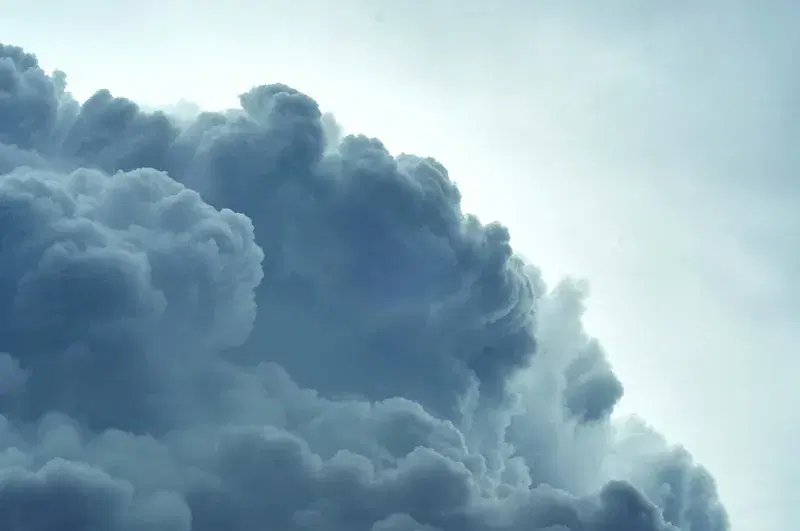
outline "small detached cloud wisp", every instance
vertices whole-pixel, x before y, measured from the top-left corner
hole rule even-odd
[[[548,289],[535,268],[513,253],[505,227],[483,223],[461,211],[459,191],[438,161],[409,155],[392,156],[378,139],[344,135],[310,97],[281,84],[258,86],[240,96],[241,109],[181,119],[151,111],[101,89],[81,105],[68,94],[64,73],[45,74],[33,55],[11,45],[0,48],[0,528],[18,531],[324,531],[725,531],[730,528],[711,476],[680,447],[672,447],[643,423],[611,424],[610,416],[623,391],[599,344],[581,327],[584,289],[570,280]]]

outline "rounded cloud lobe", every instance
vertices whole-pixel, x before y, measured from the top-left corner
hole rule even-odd
[[[256,87],[240,96],[240,109],[177,119],[100,90],[81,106],[67,93],[64,73],[43,73],[35,57],[16,47],[0,45],[0,528],[22,531],[253,531],[263,529],[369,531],[541,530],[556,531],[726,531],[729,526],[712,477],[681,448],[671,447],[644,424],[612,425],[610,415],[623,390],[598,343],[581,328],[583,286],[570,280],[548,289],[535,268],[513,252],[505,226],[484,224],[461,210],[459,191],[443,166],[433,159],[390,154],[378,139],[343,135],[335,121],[308,96],[280,83]]]

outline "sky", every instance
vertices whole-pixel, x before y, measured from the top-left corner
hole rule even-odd
[[[540,267],[549,284],[567,275],[588,280],[586,326],[601,342],[626,392],[614,414],[637,413],[673,442],[681,443],[714,475],[735,531],[784,529],[799,520],[800,466],[793,457],[800,416],[791,404],[796,401],[798,290],[794,272],[800,224],[792,214],[800,204],[800,152],[792,148],[800,111],[798,65],[800,6],[790,2],[636,2],[410,1],[393,3],[361,0],[288,2],[240,0],[237,4],[210,1],[60,2],[6,0],[0,8],[0,31],[3,41],[36,53],[45,70],[65,70],[71,92],[81,101],[101,87],[149,106],[166,106],[184,100],[212,110],[236,106],[237,95],[258,84],[281,82],[309,94],[349,132],[379,137],[390,150],[434,157],[446,166],[462,193],[465,210],[509,226],[513,248]]]

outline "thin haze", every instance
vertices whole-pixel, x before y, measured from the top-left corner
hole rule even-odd
[[[152,105],[185,99],[215,108],[238,104],[235,95],[252,86],[275,80],[301,88],[335,113],[348,131],[376,134],[392,148],[432,155],[443,161],[464,194],[465,209],[510,225],[514,245],[542,269],[549,281],[569,272],[591,280],[587,326],[602,339],[626,392],[617,412],[640,412],[674,440],[685,443],[714,473],[736,529],[782,530],[797,521],[798,472],[791,458],[797,439],[793,384],[797,287],[792,281],[798,223],[791,217],[797,206],[797,150],[791,146],[798,117],[796,63],[798,10],[793,3],[671,2],[540,3],[408,2],[396,5],[352,2],[241,2],[235,11],[228,5],[185,3],[11,3],[2,7],[1,38],[37,53],[46,67],[67,70],[70,89],[83,100],[101,87]],[[367,389],[351,381],[336,392],[370,395]],[[299,382],[319,387],[319,373]]]

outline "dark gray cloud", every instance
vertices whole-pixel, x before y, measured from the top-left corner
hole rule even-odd
[[[0,48],[0,489],[0,528],[22,531],[251,531],[263,529],[397,531],[512,530],[585,531],[725,531],[729,527],[712,478],[682,450],[671,447],[642,425],[620,432],[608,419],[623,391],[600,347],[581,327],[583,287],[569,280],[548,290],[535,268],[513,252],[508,231],[499,224],[484,225],[461,210],[459,191],[439,162],[409,155],[392,156],[378,140],[348,135],[307,96],[281,84],[256,87],[242,95],[240,110],[175,117],[145,110],[102,89],[81,106],[68,95],[64,74],[46,75],[32,55],[6,45]]]

